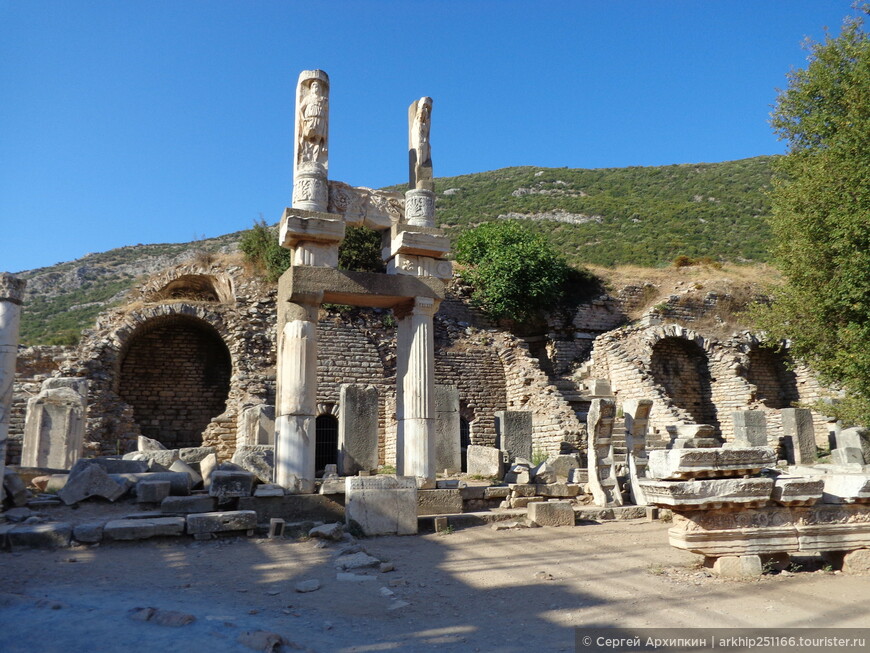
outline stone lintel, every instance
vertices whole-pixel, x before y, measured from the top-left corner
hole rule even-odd
[[[392,239],[390,245],[382,250],[382,256],[386,259],[402,254],[441,258],[450,251],[450,242],[447,236],[421,232],[416,231],[401,231]]]
[[[342,216],[323,212],[292,208],[285,208],[280,224],[279,235],[279,243],[286,248],[292,248],[302,241],[311,241],[332,244],[337,244],[343,240],[345,233],[345,223]]]
[[[423,297],[439,300],[444,298],[444,283],[437,278],[350,271],[302,266],[295,266],[288,269],[280,278],[278,295],[280,303],[293,302],[304,303],[306,298],[319,297],[325,302],[367,307],[391,308],[405,304],[417,297]]]

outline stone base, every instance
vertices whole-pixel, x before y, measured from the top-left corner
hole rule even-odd
[[[345,516],[344,506],[334,499],[341,496],[330,497],[322,495],[291,494],[282,496],[270,497],[243,497],[238,500],[238,510],[254,510],[257,514],[257,522],[268,524],[272,518],[284,519],[287,523],[300,522],[308,520],[328,522],[344,521]]]
[[[760,556],[756,555],[745,555],[743,556],[727,556],[716,558],[712,565],[714,573],[722,577],[729,578],[747,578],[760,576],[763,572],[763,568]]]

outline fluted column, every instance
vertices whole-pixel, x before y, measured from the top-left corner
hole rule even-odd
[[[8,432],[18,345],[21,302],[26,281],[3,272],[0,276],[0,509],[2,509],[3,490],[2,481],[4,473]]]
[[[430,298],[419,297],[404,310],[396,310],[399,321],[397,337],[397,415],[398,421],[397,444],[397,468],[400,475],[417,477],[419,488],[434,487],[436,467],[435,452],[434,381],[434,346],[433,317],[440,302]]]
[[[283,311],[284,319],[279,320],[280,329],[277,373],[278,381],[276,407],[275,439],[275,483],[293,493],[310,493],[314,492],[315,466],[315,429],[317,382],[317,321],[319,305],[289,303]]]

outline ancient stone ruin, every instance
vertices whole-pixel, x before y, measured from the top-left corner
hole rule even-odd
[[[431,139],[432,98],[422,97],[408,108],[409,187],[404,194],[353,186],[329,178],[329,77],[320,69],[300,73],[296,91],[292,201],[280,217],[279,244],[291,252],[292,263],[275,287],[254,275],[238,259],[192,260],[154,274],[137,288],[126,305],[103,313],[76,348],[22,348],[16,370],[17,326],[24,285],[9,275],[0,276],[0,465],[4,465],[5,507],[21,511],[0,532],[0,547],[53,546],[188,535],[206,540],[227,533],[281,536],[305,532],[339,540],[346,529],[361,535],[401,534],[493,522],[497,529],[573,525],[591,520],[645,518],[673,513],[670,544],[705,556],[710,566],[725,575],[748,575],[794,555],[820,552],[837,560],[869,547],[870,443],[865,430],[841,429],[824,415],[799,407],[826,394],[809,369],[789,362],[787,348],[772,349],[748,331],[719,339],[703,330],[699,318],[715,310],[721,297],[709,295],[694,305],[684,297],[671,297],[632,322],[628,318],[649,290],[635,285],[582,303],[570,314],[549,315],[544,334],[517,336],[492,323],[467,302],[467,290],[453,275],[448,237],[436,225]],[[363,226],[380,233],[384,273],[338,269],[338,249],[349,226]],[[89,522],[47,520],[26,514],[90,501],[135,501],[138,510],[123,518]],[[830,464],[817,464],[817,452],[834,444]]]

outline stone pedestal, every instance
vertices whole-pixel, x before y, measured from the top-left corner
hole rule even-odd
[[[81,456],[84,438],[87,406],[87,380],[76,378],[59,378],[46,380],[39,394],[28,401],[27,408],[21,464],[26,467],[44,467],[58,469],[70,469]]]
[[[623,501],[616,476],[613,453],[612,436],[612,431],[615,414],[615,401],[607,399],[594,399],[591,403],[587,419],[589,485],[596,505],[603,506],[623,506]]]
[[[745,411],[736,411],[732,412],[732,416],[734,423],[734,437],[733,444],[738,447],[763,447],[767,446],[767,439],[766,418],[764,412],[757,410],[749,410]]]
[[[0,479],[4,478],[7,439],[9,426],[19,333],[21,303],[26,282],[3,272],[0,276]],[[4,492],[0,486],[0,501],[2,501]]]
[[[297,304],[289,303],[286,308],[282,307],[283,323],[279,336],[278,377],[276,420],[275,483],[292,492],[313,494],[315,474],[315,429],[317,370],[317,324],[318,306],[314,304]]]
[[[450,470],[456,472],[461,471],[461,451],[460,434],[459,395],[458,388],[453,385],[435,385],[436,448],[436,471]]]
[[[646,453],[646,442],[647,426],[653,400],[643,399],[641,400],[626,400],[623,405],[627,456],[629,465],[630,483],[629,489],[632,502],[636,505],[646,505],[647,502],[642,488],[639,483],[639,479],[645,478],[648,461]]]
[[[342,384],[340,388],[339,437],[339,446],[338,467],[342,476],[355,476],[361,471],[369,471],[376,470],[378,466],[378,416],[379,406],[377,389],[373,386]]]
[[[431,190],[417,188],[406,191],[405,196],[405,216],[408,223],[413,226],[430,227],[434,227],[435,209],[435,193]]]
[[[345,479],[345,515],[348,525],[355,521],[366,535],[408,535],[417,533],[417,483],[415,478],[387,476],[375,476],[371,477],[349,477]]]
[[[433,317],[440,302],[431,298],[417,297],[411,306],[394,309],[399,322],[397,336],[397,468],[400,475],[417,477],[420,489],[434,487],[436,470],[434,402],[434,346]]]

